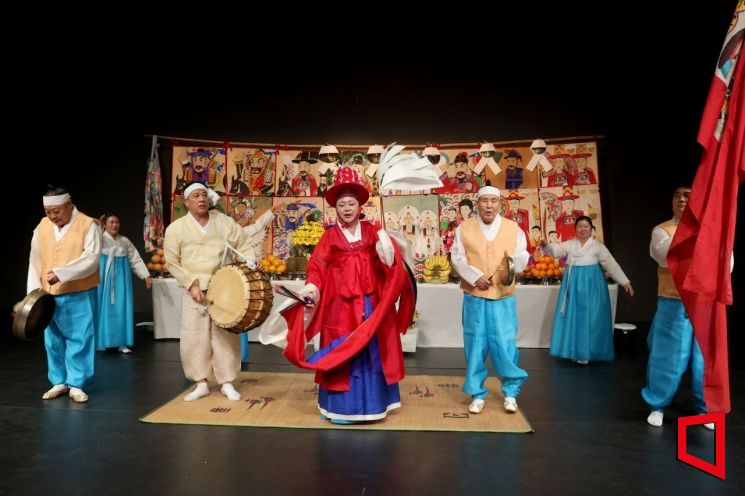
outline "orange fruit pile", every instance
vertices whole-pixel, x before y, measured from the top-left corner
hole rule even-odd
[[[545,256],[541,257],[536,257],[534,266],[530,270],[529,274],[534,277],[561,277],[563,272],[559,265],[558,261],[549,256]]]
[[[146,264],[148,269],[152,271],[161,272],[168,272],[168,266],[162,249],[157,249],[155,253],[152,256],[150,262]]]
[[[273,255],[269,255],[260,261],[264,269],[264,272],[271,273],[284,273],[287,269],[287,267],[283,260]]]

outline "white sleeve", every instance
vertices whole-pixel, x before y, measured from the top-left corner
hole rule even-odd
[[[242,228],[245,233],[249,236],[252,236],[258,232],[262,231],[275,217],[274,213],[270,209],[263,214],[253,223],[246,226]]]
[[[453,266],[459,275],[464,281],[473,286],[478,279],[484,275],[484,273],[475,267],[469,265],[463,244],[462,244],[460,227],[458,227],[455,232],[455,239],[451,251],[451,261]]]
[[[655,227],[653,230],[650,245],[650,255],[660,266],[664,268],[668,267],[666,259],[668,251],[670,247],[673,238],[663,229],[659,227]]]
[[[378,236],[378,240],[375,247],[377,253],[379,257],[388,267],[392,266],[394,259],[394,250],[392,242],[385,230],[381,229],[377,232]]]
[[[124,237],[128,257],[130,265],[133,271],[137,277],[144,280],[150,275],[148,270],[146,266],[138,252],[132,242],[128,239]]]
[[[572,240],[561,243],[550,243],[546,245],[543,249],[546,253],[555,258],[559,258],[568,257],[569,253],[568,244]]]
[[[518,229],[513,257],[515,275],[522,272],[528,264],[530,255],[527,249],[527,241],[523,229]]]
[[[630,282],[627,276],[625,275],[620,266],[615,260],[605,245],[597,242],[598,250],[598,260],[603,269],[618,283],[622,286]]]
[[[84,248],[83,252],[80,256],[63,267],[55,268],[52,269],[55,274],[61,283],[84,278],[94,273],[98,267],[101,251],[101,232],[97,222],[92,222],[84,241]]]
[[[29,263],[27,279],[27,294],[32,291],[41,287],[41,265],[38,235],[38,228],[34,229],[31,244],[29,259]]]

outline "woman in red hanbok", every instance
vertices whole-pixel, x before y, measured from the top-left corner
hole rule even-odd
[[[336,209],[337,222],[323,234],[308,263],[306,286],[300,291],[317,308],[306,330],[302,328],[302,315],[284,313],[289,325],[288,344],[285,354],[290,361],[300,366],[316,370],[316,381],[319,385],[318,405],[322,418],[341,424],[384,419],[389,411],[401,407],[398,383],[404,376],[403,354],[399,335],[407,330],[414,307],[413,288],[399,250],[383,230],[378,230],[369,222],[360,219],[360,214],[369,194],[352,168],[342,166],[337,173],[335,184],[326,192],[325,200]],[[320,350],[305,361],[305,346],[316,334],[320,334]]]

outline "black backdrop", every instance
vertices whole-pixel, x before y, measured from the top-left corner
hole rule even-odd
[[[647,254],[651,227],[671,217],[671,192],[677,185],[691,183],[701,154],[695,138],[713,69],[736,2],[719,0],[686,12],[628,8],[609,17],[584,10],[553,12],[534,25],[508,16],[491,24],[438,23],[416,33],[429,39],[415,50],[402,49],[396,38],[367,30],[366,36],[326,35],[332,43],[313,50],[300,38],[290,51],[276,53],[267,47],[240,45],[238,55],[209,52],[182,38],[156,46],[147,36],[123,48],[112,45],[107,56],[92,56],[91,40],[48,43],[45,55],[14,52],[12,90],[5,94],[13,142],[5,145],[10,168],[6,174],[8,224],[0,305],[7,310],[24,294],[30,234],[43,213],[40,198],[48,183],[68,186],[79,209],[93,216],[110,210],[120,214],[123,232],[142,250],[143,191],[149,145],[146,133],[208,139],[278,143],[410,143],[604,136],[600,141],[601,190],[606,242],[638,291],[635,299],[619,296],[617,321],[650,322],[655,306],[655,265]],[[730,311],[731,349],[745,348],[733,329],[743,315],[736,304]],[[143,285],[136,282],[136,312],[147,313],[152,308]],[[736,301],[743,296],[742,277],[733,272]],[[170,158],[164,141],[161,158]],[[736,243],[736,257],[745,260]]]

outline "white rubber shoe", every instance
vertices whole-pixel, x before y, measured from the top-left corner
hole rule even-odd
[[[478,414],[482,412],[484,408],[485,404],[485,403],[483,399],[474,399],[468,408],[469,412],[473,414]]]
[[[663,421],[664,415],[662,411],[652,411],[647,418],[647,423],[652,426],[656,427],[660,427],[663,425]]]
[[[516,412],[518,408],[516,400],[514,397],[506,397],[504,403],[504,408],[507,413],[516,413]]]

